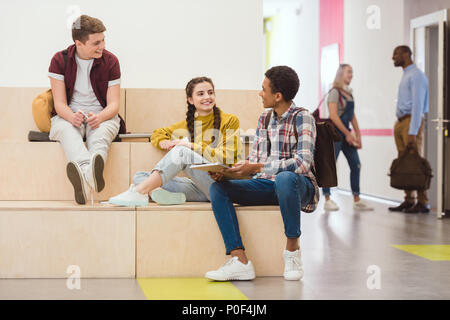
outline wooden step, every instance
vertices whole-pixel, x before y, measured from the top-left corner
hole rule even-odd
[[[74,206],[72,202],[7,202],[0,201],[0,278],[66,278],[72,275],[71,266],[75,266],[81,278],[135,278],[135,241],[136,215],[134,209],[124,208],[107,208],[100,205],[92,206]]]
[[[67,177],[66,170],[67,161],[61,146],[56,142],[0,142],[0,166],[4,169],[0,170],[0,200],[65,200],[74,201],[74,192],[71,184]],[[105,200],[129,188],[130,178],[129,166],[130,160],[130,143],[120,143],[112,143],[105,166],[104,175],[106,186],[102,192],[94,194],[94,200]]]
[[[209,203],[188,203],[177,206],[161,206],[151,202],[146,208],[132,208],[118,207],[97,202],[92,205],[79,206],[70,201],[0,201],[0,278],[68,278],[68,266],[78,266],[83,278],[134,277],[202,277],[207,271],[219,268],[230,257],[225,255],[225,247],[219,230]],[[254,265],[257,276],[281,276],[283,269],[282,253],[285,245],[284,227],[278,206],[260,206],[246,207],[236,206],[241,233],[247,255]]]
[[[150,133],[157,128],[169,126],[178,121],[185,119],[187,108],[185,91],[182,89],[126,89],[126,106],[127,130],[134,133]],[[264,110],[257,90],[216,90],[216,104],[223,112],[234,114],[239,117],[241,129],[245,132],[250,129],[255,130],[259,117]]]
[[[0,87],[0,98],[2,109],[2,117],[0,117],[0,142],[27,142],[28,131],[39,131],[34,122],[32,114],[32,103],[35,97],[50,88],[41,88],[31,87],[27,88],[21,87]],[[121,94],[119,114],[125,119],[125,89],[121,89]]]
[[[202,277],[208,271],[217,269],[231,257],[225,255],[225,246],[209,202],[203,204],[172,206],[161,206],[137,209],[137,237],[136,252],[137,277]],[[282,276],[284,266],[282,256],[286,241],[281,214],[278,207],[274,206],[252,207],[237,207],[237,212],[242,239],[248,256],[254,265],[257,276]]]

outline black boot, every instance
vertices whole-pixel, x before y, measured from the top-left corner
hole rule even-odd
[[[404,212],[407,213],[429,213],[429,211],[430,211],[426,205],[419,202],[417,204],[410,208],[405,210]]]
[[[399,205],[400,206],[394,207],[388,207],[389,211],[398,212],[403,212],[403,211],[411,208],[415,206],[416,205],[412,202],[408,202],[404,201],[404,202]]]

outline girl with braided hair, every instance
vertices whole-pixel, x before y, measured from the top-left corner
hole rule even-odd
[[[232,165],[241,160],[241,148],[239,119],[234,115],[225,113],[216,106],[214,85],[211,79],[203,76],[190,80],[186,87],[186,92],[188,109],[186,115],[186,119],[178,122],[169,127],[155,129],[152,134],[151,142],[157,149],[169,151],[150,172],[141,171],[136,173],[133,178],[133,183],[127,191],[109,199],[109,203],[126,206],[148,206],[149,194],[154,202],[166,205],[181,204],[187,201],[197,202],[210,201],[209,194],[209,186],[214,182],[207,172],[191,169],[191,165],[205,163],[222,163],[228,165]],[[190,178],[176,176],[180,171],[184,171]]]

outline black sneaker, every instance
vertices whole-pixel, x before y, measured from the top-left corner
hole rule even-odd
[[[105,185],[104,176],[103,178],[104,165],[104,161],[101,155],[99,154],[94,154],[92,157],[91,164],[91,168],[93,172],[94,187],[96,192],[100,192],[104,189]]]
[[[80,168],[77,163],[73,162],[69,162],[67,165],[66,169],[67,175],[74,188],[75,201],[79,204],[86,204],[86,187],[87,187]]]
[[[389,211],[396,212],[402,212],[415,206],[415,204],[413,203],[404,201],[404,202],[399,205],[400,206],[394,207],[388,207]]]
[[[409,214],[420,213],[429,213],[430,211],[427,206],[423,204],[418,202],[417,204],[410,208],[405,210],[404,212]]]

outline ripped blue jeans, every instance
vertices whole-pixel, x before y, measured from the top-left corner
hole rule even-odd
[[[170,192],[184,193],[188,202],[209,202],[209,187],[214,182],[207,172],[199,170],[195,170],[190,168],[192,164],[209,163],[209,161],[204,158],[199,154],[189,148],[182,146],[176,146],[169,151],[158,163],[151,172],[145,171],[141,171],[136,173],[133,178],[133,184],[138,185],[147,179],[155,169],[159,172],[163,183],[162,188]],[[175,176],[183,170],[190,178]]]

